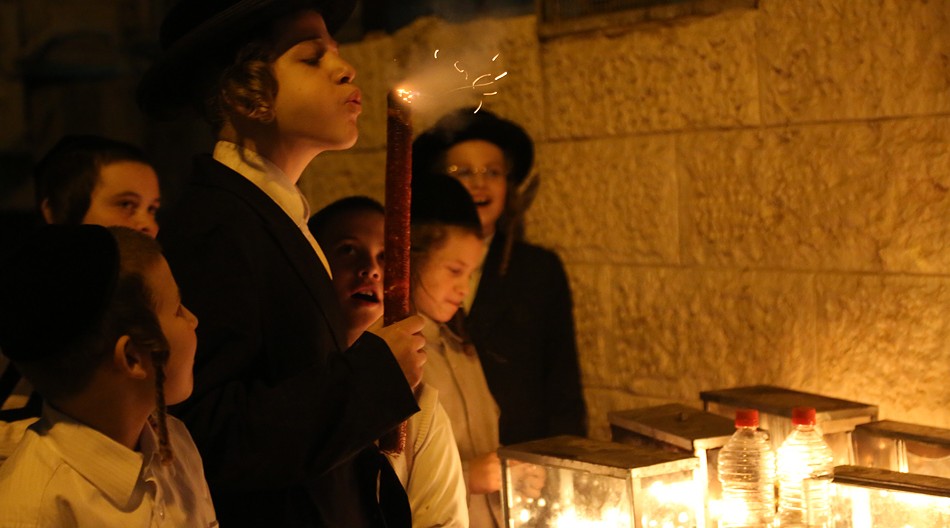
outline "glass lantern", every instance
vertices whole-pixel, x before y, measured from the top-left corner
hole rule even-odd
[[[698,459],[692,455],[570,436],[560,436],[503,447],[499,451],[503,469],[503,503],[506,526],[510,528],[536,527],[579,528],[693,528],[702,524],[702,492],[697,480]]]
[[[852,437],[856,465],[885,469],[907,473],[913,473],[950,478],[950,430],[887,420],[858,425],[855,429]]]
[[[824,439],[833,450],[835,465],[847,465],[855,462],[852,446],[851,433],[857,425],[877,420],[878,406],[767,385],[759,385],[701,392],[700,396],[707,411],[726,417],[733,417],[739,407],[759,410],[761,429],[769,432],[772,447],[776,452],[793,429],[791,418],[792,408],[800,406],[816,408],[817,427],[821,429]]]
[[[881,469],[856,466],[837,466],[832,479],[832,512],[835,528],[929,528],[950,526],[950,479],[926,475],[910,474]]]
[[[734,420],[679,404],[669,404],[659,406],[609,412],[608,417],[614,442],[669,450],[695,456],[700,460],[696,476],[703,485],[703,502],[705,506],[705,518],[699,526],[715,527],[719,517],[719,501],[721,497],[721,485],[718,479],[718,453],[735,431]]]

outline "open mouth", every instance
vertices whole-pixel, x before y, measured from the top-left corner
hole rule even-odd
[[[351,296],[351,298],[362,302],[371,303],[375,304],[380,302],[380,297],[375,290],[368,289],[365,289],[354,292]]]
[[[473,200],[475,205],[478,207],[488,206],[491,202],[491,200],[487,198],[483,198],[485,199],[477,199]]]

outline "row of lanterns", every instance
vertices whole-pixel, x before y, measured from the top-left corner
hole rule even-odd
[[[701,392],[705,410],[674,404],[609,413],[613,442],[607,442],[568,436],[557,437],[504,447],[499,451],[504,469],[504,509],[508,528],[549,527],[712,528],[726,525],[731,505],[723,502],[718,472],[718,454],[736,430],[733,419],[739,409],[756,409],[759,416],[759,428],[767,432],[773,451],[777,451],[794,429],[791,417],[793,407],[810,407],[816,410],[817,423],[833,453],[834,473],[803,485],[828,489],[831,505],[830,516],[817,526],[840,528],[922,528],[950,526],[950,431],[900,422],[877,420],[878,410],[876,406],[771,386],[753,386]],[[525,464],[543,467],[545,480],[541,491],[521,484]]]

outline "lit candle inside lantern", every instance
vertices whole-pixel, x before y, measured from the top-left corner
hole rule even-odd
[[[390,325],[409,316],[409,272],[411,185],[412,162],[411,157],[412,136],[411,115],[408,105],[411,101],[413,93],[407,90],[397,89],[387,95],[387,145],[385,195],[385,249],[386,253],[384,283],[384,324]],[[405,449],[407,425],[404,421],[398,428],[380,438],[380,450],[399,455]]]

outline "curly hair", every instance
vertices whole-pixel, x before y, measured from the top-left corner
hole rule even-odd
[[[262,35],[241,46],[236,52],[232,61],[221,70],[217,78],[210,83],[201,101],[198,102],[198,108],[217,133],[227,120],[228,111],[233,110],[266,122],[273,120],[272,105],[277,95],[278,85],[271,64],[277,59],[278,53],[273,38],[267,35]]]

